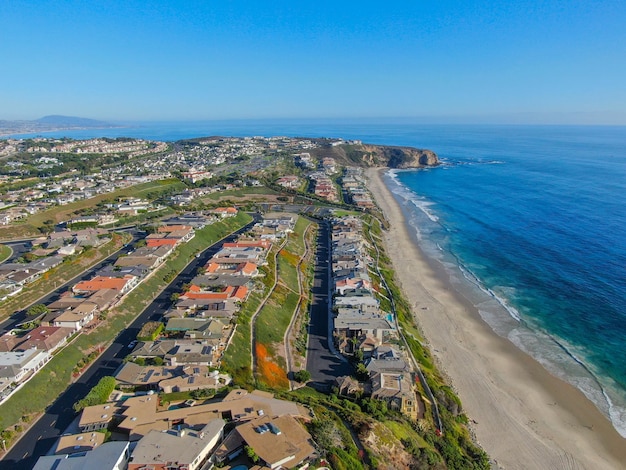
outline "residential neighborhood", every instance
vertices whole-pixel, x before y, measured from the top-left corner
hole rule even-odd
[[[371,234],[385,223],[368,189],[363,168],[338,159],[331,149],[361,144],[356,141],[278,137],[212,137],[169,143],[124,139],[38,139],[0,141],[2,182],[16,187],[0,194],[0,218],[7,231],[19,230],[25,238],[11,242],[0,269],[0,304],[21,306],[9,313],[0,336],[0,415],[33,397],[1,433],[7,458],[19,449],[33,468],[190,469],[233,468],[277,469],[374,468],[377,459],[426,459],[415,443],[412,451],[397,437],[393,458],[377,445],[378,421],[394,419],[405,433],[432,432],[434,437],[444,437],[437,401],[460,413],[453,401],[440,393],[435,398],[414,355],[418,346],[406,341],[388,285],[394,280],[381,272],[379,253],[383,248]],[[37,403],[48,402],[40,384],[49,383],[64,411],[55,414]],[[43,432],[44,426],[54,430],[54,442],[27,441],[19,437]],[[324,337],[309,344],[311,320],[325,324]],[[317,360],[342,366],[314,369]],[[315,253],[326,242],[330,249],[326,258]],[[321,238],[321,226],[327,226],[330,240]],[[435,443],[426,443],[433,455],[439,455]],[[34,176],[23,188],[16,182]],[[323,379],[310,381],[312,371]]]

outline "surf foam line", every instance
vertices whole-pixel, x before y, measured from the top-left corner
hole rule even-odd
[[[567,372],[567,361],[560,361],[542,356],[540,351],[525,345],[523,341],[519,344],[510,340],[517,348],[524,351],[536,360],[553,375],[558,376],[581,391],[610,421],[619,434],[626,438],[626,410],[614,403],[608,391],[590,365],[573,352],[562,339],[527,321],[516,308],[511,305],[510,300],[497,294],[494,290],[484,285],[480,278],[468,267],[464,264],[461,258],[454,252],[434,239],[422,236],[424,231],[420,229],[418,219],[410,221],[407,218],[407,223],[416,230],[420,243],[433,243],[440,255],[434,256],[429,249],[423,250],[425,254],[442,265],[450,277],[455,276],[450,268],[446,266],[445,257],[448,256],[452,258],[450,265],[460,272],[463,279],[469,284],[497,303],[514,320],[539,342],[543,342],[542,337],[547,339],[568,358],[580,367],[595,386],[588,389],[580,382],[576,382],[577,377]],[[391,170],[387,172],[395,187],[388,186],[389,190],[397,197],[405,201],[405,207],[414,207],[427,217],[429,221],[444,231],[449,231],[442,219],[428,208],[437,205],[411,190],[398,179],[397,172],[411,170]],[[480,314],[495,334],[506,338],[506,335],[499,334],[477,304],[473,302]],[[598,393],[593,393],[595,389],[604,398],[604,403],[598,402]],[[489,311],[490,315],[498,316],[497,311]]]

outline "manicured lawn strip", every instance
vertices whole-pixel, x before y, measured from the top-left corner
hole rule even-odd
[[[114,200],[121,197],[145,197],[149,194],[156,199],[163,192],[183,190],[186,186],[182,182],[177,179],[168,179],[139,184],[108,193],[100,194],[92,198],[87,199],[61,206],[56,206],[28,217],[25,221],[16,224],[12,226],[0,227],[0,239],[12,239],[18,237],[24,237],[30,235],[35,236],[40,235],[38,229],[43,226],[45,221],[50,220],[57,222],[69,219],[76,212],[83,209],[91,208],[100,202],[107,200]]]
[[[299,292],[300,288],[298,281],[297,268],[298,264],[306,249],[304,239],[307,227],[312,223],[303,217],[298,217],[293,233],[289,234],[288,241],[284,248],[280,252],[278,257],[279,269],[279,275],[280,281],[287,285],[291,289],[296,292]]]
[[[258,186],[256,187],[249,187],[216,192],[203,197],[203,200],[207,202],[212,201],[216,202],[230,197],[243,198],[247,196],[254,195],[268,195],[273,196],[282,194],[270,188],[263,186]]]
[[[43,296],[51,292],[58,286],[75,277],[121,248],[126,243],[130,241],[132,237],[126,233],[120,234],[113,234],[112,241],[95,249],[91,249],[72,260],[68,260],[44,274],[41,278],[25,287],[24,290],[15,296],[8,299],[0,304],[0,318],[3,318],[27,307]]]
[[[257,364],[258,380],[261,384],[276,389],[287,389],[289,385],[285,361],[282,356],[276,354],[275,346],[282,344],[284,335],[294,313],[299,300],[299,294],[290,290],[282,284],[278,284],[265,304],[255,321],[257,349]]]
[[[334,214],[335,217],[354,216],[359,216],[363,214],[361,213],[363,212],[340,209],[335,209]]]
[[[305,251],[305,247],[304,238],[308,226],[313,223],[307,219],[303,217],[298,217],[297,221],[294,228],[294,232],[289,235],[289,242],[287,246],[288,250],[289,251],[296,254],[300,257],[304,255]]]
[[[299,299],[298,293],[294,292],[279,284],[270,297],[257,317],[255,322],[256,332],[256,338],[258,342],[263,344],[269,349],[275,343],[282,343],[284,335],[293,315]]]
[[[252,352],[250,348],[251,340],[251,329],[250,322],[252,317],[268,294],[269,290],[274,284],[274,256],[279,247],[279,243],[275,243],[267,255],[268,265],[261,268],[264,277],[258,278],[257,288],[243,305],[237,319],[237,329],[230,344],[224,354],[222,361],[223,369],[232,375],[235,384],[244,387],[253,387],[255,383],[250,366],[252,359]]]
[[[274,256],[277,246],[273,245],[267,256],[268,265],[260,268],[262,275],[255,284],[255,289],[243,304],[238,314],[236,329],[231,342],[222,358],[222,368],[232,376],[234,384],[248,388],[254,388],[254,380],[250,366],[252,361],[251,340],[251,318],[259,307],[274,283]]]
[[[300,259],[289,253],[282,250],[278,257],[279,275],[279,282],[285,285],[294,292],[299,292],[299,284],[297,270],[297,265],[292,263]]]
[[[233,377],[234,384],[248,388],[254,387],[254,380],[250,366],[252,361],[251,340],[251,318],[257,310],[269,292],[274,283],[274,255],[278,247],[275,243],[267,254],[267,265],[260,268],[262,275],[257,281],[255,289],[243,305],[237,317],[237,325],[232,341],[224,353],[222,360],[223,369]]]
[[[252,355],[250,347],[250,341],[251,329],[250,324],[238,324],[232,340],[225,352],[222,358],[222,369],[232,376],[234,384],[249,389],[254,388],[254,382],[250,365]]]
[[[176,402],[181,402],[186,400],[191,399],[191,391],[186,391],[184,392],[173,392],[165,394],[165,393],[159,395],[159,398],[162,404]]]
[[[222,369],[231,375],[235,384],[240,386],[249,388],[253,387],[254,383],[250,366],[252,359],[252,353],[250,348],[251,340],[251,328],[250,321],[251,317],[257,309],[267,294],[268,286],[263,287],[259,290],[252,293],[243,305],[238,315],[236,329],[230,344],[224,353],[222,360]]]
[[[0,245],[0,263],[5,261],[5,260],[11,256],[12,252],[11,248],[5,245]]]
[[[88,353],[99,346],[104,347],[137,316],[168,283],[164,278],[174,270],[176,274],[184,268],[197,252],[205,248],[211,243],[249,222],[251,218],[248,214],[240,213],[235,217],[213,224],[197,232],[195,237],[176,251],[157,271],[126,296],[123,303],[107,313],[107,319],[88,334],[80,334],[74,342],[58,353],[36,376],[4,403],[0,407],[0,429],[17,424],[23,415],[42,412],[59,395],[64,391],[70,381],[73,368]]]

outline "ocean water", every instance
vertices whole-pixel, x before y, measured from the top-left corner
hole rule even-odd
[[[444,162],[441,167],[424,171],[393,171],[388,178],[388,184],[404,208],[410,224],[423,251],[444,265],[455,287],[478,307],[480,314],[494,330],[534,357],[555,375],[568,381],[584,392],[613,423],[617,430],[626,438],[626,228],[626,128],[568,127],[483,127],[458,129],[456,137],[446,138],[450,128],[433,137],[432,144]]]
[[[494,330],[540,361],[551,372],[581,389],[613,423],[618,431],[626,437],[626,237],[626,127],[429,125],[407,121],[382,121],[308,120],[304,121],[217,121],[182,123],[143,123],[120,129],[69,131],[44,134],[77,138],[126,136],[166,141],[210,135],[342,137],[371,143],[415,146],[434,150],[444,162],[441,167],[425,170],[391,171],[386,182],[403,208],[416,241],[427,255],[443,265],[456,289],[471,301]]]

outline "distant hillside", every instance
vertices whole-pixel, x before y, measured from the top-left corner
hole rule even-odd
[[[118,126],[105,122],[86,118],[56,115],[49,115],[36,120],[17,120],[13,121],[7,120],[0,120],[0,136],[15,134],[23,134],[77,129],[96,128],[113,128]]]
[[[49,115],[33,121],[48,126],[75,127],[79,127],[83,128],[88,127],[111,127],[111,124],[105,122],[87,118],[67,116],[57,115]]]
[[[308,152],[319,158],[328,157],[334,158],[337,162],[344,165],[367,166],[386,166],[392,168],[416,168],[430,166],[435,166],[440,163],[436,154],[431,150],[408,147],[389,146],[365,144],[352,144],[332,145],[328,144]]]

